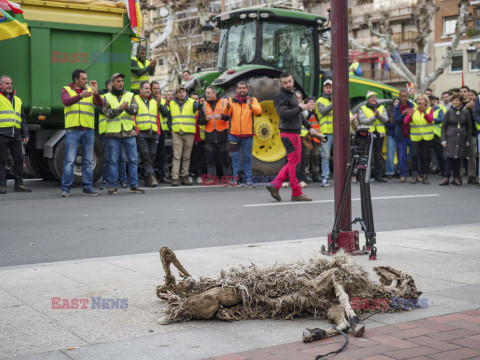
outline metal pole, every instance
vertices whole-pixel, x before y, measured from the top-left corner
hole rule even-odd
[[[347,166],[350,157],[349,102],[348,50],[348,5],[347,0],[332,0],[332,36],[333,92],[333,130],[334,137],[333,141],[334,165],[334,180],[335,214],[340,206],[342,187],[345,179]],[[351,221],[351,192],[349,189],[346,199],[343,215],[340,224],[340,228],[346,227]]]

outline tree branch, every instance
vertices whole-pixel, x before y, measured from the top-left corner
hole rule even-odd
[[[433,72],[429,74],[425,80],[426,88],[441,75],[444,71],[446,67],[452,63],[452,59],[453,53],[456,49],[460,41],[467,29],[468,25],[471,20],[471,15],[468,9],[469,4],[469,0],[460,0],[459,7],[459,13],[456,24],[455,33],[450,44],[447,47],[440,64]]]
[[[370,18],[371,17],[366,16],[367,25],[371,33],[379,38],[379,43],[380,47],[377,47],[374,51],[388,54],[388,57],[386,58],[388,66],[399,76],[409,81],[414,82],[414,76],[402,60],[398,54],[399,54],[397,45],[393,41],[392,36],[393,32],[390,25],[389,20],[389,15],[384,13],[383,18],[384,19],[379,25],[381,31],[375,30]],[[392,62],[392,54],[397,57]]]

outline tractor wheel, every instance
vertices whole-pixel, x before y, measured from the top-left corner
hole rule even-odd
[[[273,79],[265,77],[254,77],[246,79],[249,89],[249,94],[256,97],[262,107],[262,114],[254,117],[254,131],[253,156],[252,167],[254,176],[260,176],[264,177],[276,175],[286,162],[286,152],[280,137],[279,124],[279,118],[273,104],[273,99],[280,87],[279,79]],[[223,98],[233,97],[236,91],[234,86],[225,90]]]
[[[65,138],[63,138],[55,147],[53,158],[49,160],[49,167],[52,173],[58,181],[62,181],[65,155]],[[103,149],[101,139],[97,136],[95,136],[94,144],[93,165],[93,184],[100,179],[102,172]],[[76,158],[74,164],[74,185],[78,186],[82,186],[82,165],[81,146],[79,146]]]

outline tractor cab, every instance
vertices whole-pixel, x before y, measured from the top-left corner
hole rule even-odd
[[[318,28],[326,22],[325,18],[305,13],[272,8],[245,8],[215,17],[216,25],[222,29],[218,58],[218,71],[223,72],[233,69],[240,72],[246,65],[249,69],[253,65],[269,68],[273,70],[290,72],[301,89],[308,95],[316,95],[315,89],[318,89],[318,79],[313,75],[319,73],[319,63],[317,54],[319,53],[318,40]]]

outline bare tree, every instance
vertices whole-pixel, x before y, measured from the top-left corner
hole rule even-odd
[[[156,39],[150,43],[149,51],[161,51],[168,59],[168,77],[161,82],[160,87],[164,88],[171,84],[182,71],[187,70],[192,70],[194,63],[202,56],[198,56],[193,48],[193,36],[200,33],[201,27],[207,23],[210,19],[209,7],[211,0],[176,0],[172,1],[166,0],[158,2],[154,5],[150,4],[148,0],[141,0],[140,2],[142,11],[156,11],[160,8],[162,8],[161,14],[164,20],[162,24],[151,24],[148,28],[144,30],[144,34],[148,38],[152,35],[156,35]],[[198,17],[195,21],[184,24],[175,26],[175,17],[176,13],[195,7],[198,9]]]
[[[414,8],[414,19],[418,34],[416,41],[416,69],[413,73],[402,60],[399,54],[398,47],[392,38],[393,33],[389,18],[389,14],[386,12],[382,14],[382,19],[378,22],[374,24],[371,20],[371,14],[365,14],[365,21],[370,31],[370,34],[378,39],[378,46],[365,46],[358,44],[351,36],[349,40],[350,48],[366,52],[387,53],[390,55],[385,58],[389,67],[399,76],[409,82],[413,83],[416,89],[422,92],[429,87],[431,83],[437,79],[452,62],[452,56],[457,47],[471,20],[471,15],[468,10],[469,0],[460,0],[458,7],[458,16],[454,33],[451,42],[447,47],[440,63],[435,70],[428,74],[426,72],[427,59],[422,55],[427,54],[430,43],[431,24],[432,20],[439,9],[435,4],[433,0],[418,0],[417,4]]]

